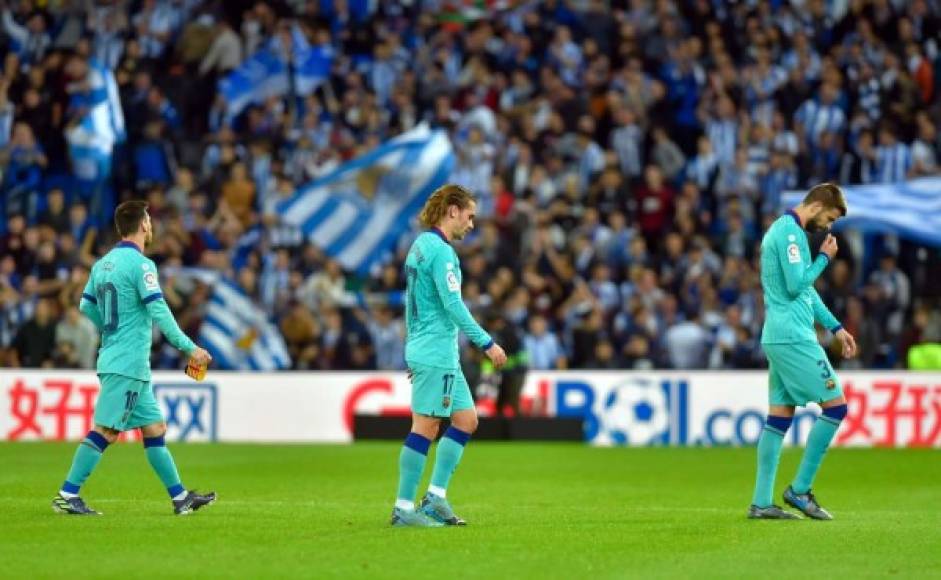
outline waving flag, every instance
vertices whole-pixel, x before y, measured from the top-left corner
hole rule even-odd
[[[66,132],[70,155],[75,175],[81,179],[90,181],[105,179],[110,175],[110,164],[114,146],[126,138],[124,119],[118,90],[113,73],[92,58],[89,62],[89,69],[87,79],[89,91],[72,95],[71,106],[84,112],[77,124]]]
[[[372,151],[339,167],[327,175],[302,187],[293,198],[281,204],[277,210],[284,221],[301,229],[305,236],[348,270],[364,272],[387,256],[401,236],[409,230],[409,223],[417,214],[430,194],[445,182],[454,164],[454,154],[446,132],[439,130],[433,131],[424,124],[383,144]]]
[[[199,335],[198,343],[209,351],[214,360],[214,366],[226,370],[244,370],[267,371],[290,368],[291,362],[283,337],[276,325],[272,323],[262,309],[251,300],[239,287],[225,279],[218,279],[213,286],[213,291]]]
[[[236,116],[249,105],[263,102],[270,97],[286,95],[290,89],[290,67],[280,47],[280,39],[276,37],[246,60],[237,68],[219,81],[218,88],[226,103],[227,116],[230,119]],[[329,46],[310,46],[296,26],[291,35],[293,49],[291,55],[293,62],[295,91],[300,96],[307,95],[328,78],[332,64],[333,52]]]
[[[941,246],[941,177],[927,177],[899,183],[850,186],[843,187],[848,207],[848,215],[834,224],[834,229],[853,228],[865,231],[895,233],[902,237],[933,246]],[[781,198],[785,207],[792,207],[801,202],[807,192],[787,191]]]

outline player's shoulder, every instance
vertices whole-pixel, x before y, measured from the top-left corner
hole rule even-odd
[[[775,239],[792,241],[796,241],[797,235],[802,230],[791,214],[783,214],[774,221],[768,231],[768,235]]]
[[[451,245],[441,237],[441,235],[433,231],[425,231],[416,240],[416,244],[421,250],[424,256],[429,259],[442,258],[450,257],[453,253],[453,249]]]

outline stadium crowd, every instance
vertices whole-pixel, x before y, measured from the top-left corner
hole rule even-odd
[[[757,368],[766,364],[759,345],[763,311],[757,259],[761,233],[781,212],[781,193],[831,179],[842,184],[889,183],[939,173],[941,106],[940,6],[936,0],[750,1],[586,0],[527,2],[368,1],[10,0],[0,3],[3,68],[0,72],[0,191],[0,355],[8,366],[94,367],[96,330],[75,308],[92,262],[116,241],[109,217],[116,201],[145,198],[157,229],[151,255],[161,268],[163,290],[183,329],[196,338],[210,296],[209,286],[173,274],[175,266],[224,271],[278,323],[297,369],[403,369],[402,259],[412,237],[402,238],[398,257],[367,276],[354,276],[280,220],[274,208],[300,185],[423,121],[448,130],[458,159],[450,180],[470,187],[480,198],[478,228],[460,249],[466,302],[495,332],[518,368]],[[861,356],[838,367],[903,368],[911,344],[941,341],[939,250],[890,235],[845,235],[838,258],[817,284],[825,301],[860,344]],[[310,94],[270,99],[228,119],[216,83],[272,37],[287,47],[298,30],[313,45],[332,44],[335,55],[329,80]],[[83,65],[91,58],[114,70],[129,134],[99,183],[80,180],[63,133],[80,117]],[[156,340],[155,368],[181,368],[171,349]]]

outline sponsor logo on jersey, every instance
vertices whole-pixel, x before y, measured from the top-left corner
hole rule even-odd
[[[146,289],[151,290],[159,290],[159,285],[156,273],[152,272],[146,272],[143,276],[144,285]]]
[[[456,292],[460,290],[460,284],[454,271],[449,271],[446,277],[447,285],[450,292]]]
[[[788,263],[800,263],[801,261],[800,251],[798,246],[796,243],[792,243],[787,246]]]

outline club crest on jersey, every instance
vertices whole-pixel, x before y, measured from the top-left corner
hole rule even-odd
[[[832,390],[835,388],[836,384],[834,380],[832,379],[828,379],[825,385],[828,390]]]
[[[792,243],[787,246],[787,254],[789,263],[800,263],[801,261],[800,250],[796,243]]]
[[[442,407],[445,409],[449,408],[451,403],[451,399],[449,396],[445,395],[442,400]]]

